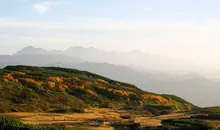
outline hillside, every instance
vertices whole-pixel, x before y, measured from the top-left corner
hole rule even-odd
[[[8,66],[0,71],[0,107],[1,105],[0,112],[35,111],[52,111],[57,109],[66,108],[74,108],[75,111],[82,108],[91,107],[108,107],[118,109],[125,109],[146,110],[154,114],[157,114],[165,112],[169,112],[190,110],[195,107],[186,101],[178,97],[170,95],[160,95],[143,91],[133,85],[112,80],[89,72],[72,69],[59,68],[55,67],[41,67],[19,66]]]

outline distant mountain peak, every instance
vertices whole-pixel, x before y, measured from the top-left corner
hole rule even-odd
[[[25,55],[38,54],[43,54],[47,52],[47,51],[41,48],[36,48],[32,46],[28,46],[22,49],[13,55]]]
[[[22,49],[13,55],[37,55],[42,54],[51,55],[51,54],[55,55],[59,55],[63,54],[61,55],[65,54],[61,51],[56,50],[48,51],[44,49],[40,48],[36,48],[30,45],[31,46],[28,46]]]
[[[27,48],[25,49],[33,49],[36,48],[30,45],[26,47],[23,49]]]

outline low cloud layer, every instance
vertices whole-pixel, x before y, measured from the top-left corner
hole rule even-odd
[[[160,54],[175,57],[183,58],[196,63],[211,67],[216,67],[220,65],[218,48],[220,47],[219,43],[220,23],[218,20],[206,20],[203,24],[199,23],[182,21],[162,21],[164,23],[147,20],[121,20],[87,17],[75,17],[67,21],[35,21],[16,19],[6,19],[0,18],[0,37],[1,43],[4,43],[4,46],[17,44],[18,50],[27,45],[32,45],[49,49],[65,49],[71,46],[79,45],[86,46],[92,46],[104,49],[127,51],[126,50],[138,49],[147,52]],[[16,50],[8,50],[7,53],[12,53]],[[3,44],[0,43],[1,49]]]

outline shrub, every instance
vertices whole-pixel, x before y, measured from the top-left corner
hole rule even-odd
[[[23,124],[19,121],[13,118],[1,118],[0,121],[0,130],[64,130],[64,128],[58,127],[46,127],[34,125],[25,125]]]
[[[134,108],[133,107],[129,105],[126,105],[122,108],[125,110],[133,110]]]
[[[210,113],[212,114],[204,115],[198,115],[191,118],[202,119],[215,120],[220,120],[220,114],[215,113],[217,114],[213,113]]]
[[[134,94],[129,94],[129,97],[131,101],[139,101],[141,99],[138,95]]]
[[[82,108],[63,108],[59,109],[52,111],[50,112],[61,113],[84,113],[84,109]]]
[[[175,126],[173,127],[175,128],[183,129],[192,130],[210,130],[214,129],[214,126],[211,124],[205,121],[194,119],[170,119],[162,121],[162,123],[164,126],[169,125]]]

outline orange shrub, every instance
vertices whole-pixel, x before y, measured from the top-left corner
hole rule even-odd
[[[185,105],[188,110],[192,110],[192,109],[191,105],[187,104],[185,104]]]
[[[6,74],[2,77],[6,79],[7,79],[11,81],[14,81],[15,80],[13,76],[9,73],[7,74]]]
[[[55,85],[55,83],[50,81],[47,82],[47,83],[49,87],[53,88]]]
[[[74,80],[79,81],[80,79],[76,77],[73,77]]]
[[[96,87],[99,89],[104,90],[105,88],[106,87],[98,86]]]
[[[60,77],[60,79],[64,81],[64,80],[68,80],[68,78]]]
[[[77,86],[71,85],[70,88],[77,89],[84,89],[84,86]]]
[[[59,89],[62,91],[65,91],[66,88],[67,90],[68,86],[64,84],[60,84],[62,85],[59,85]]]
[[[18,80],[21,80],[32,84],[39,85],[40,87],[41,83],[42,82],[38,82],[33,79],[29,78],[18,78]]]
[[[89,89],[87,89],[86,92],[87,94],[97,96],[97,94],[93,91]]]
[[[18,79],[13,80],[18,83],[19,83]]]
[[[58,77],[51,77],[50,75],[49,79],[55,82],[62,83],[63,82],[63,78],[61,77],[62,78]]]
[[[61,86],[59,86],[60,91],[66,91],[64,90],[66,89]]]
[[[48,86],[52,88],[55,86],[55,83],[50,81],[45,82],[47,81],[43,81],[39,83],[42,85]]]
[[[83,84],[88,86],[92,84],[92,82],[90,81],[84,81],[84,83]]]
[[[95,81],[94,84],[99,85],[99,83]]]
[[[122,90],[120,90],[109,88],[107,90],[112,93],[117,94],[123,95],[124,96],[128,96],[130,94],[135,94],[133,92]]]
[[[161,102],[164,103],[169,101],[165,98],[164,98],[161,96],[153,94],[142,94],[142,97],[145,99],[155,99],[159,101],[161,104]]]

